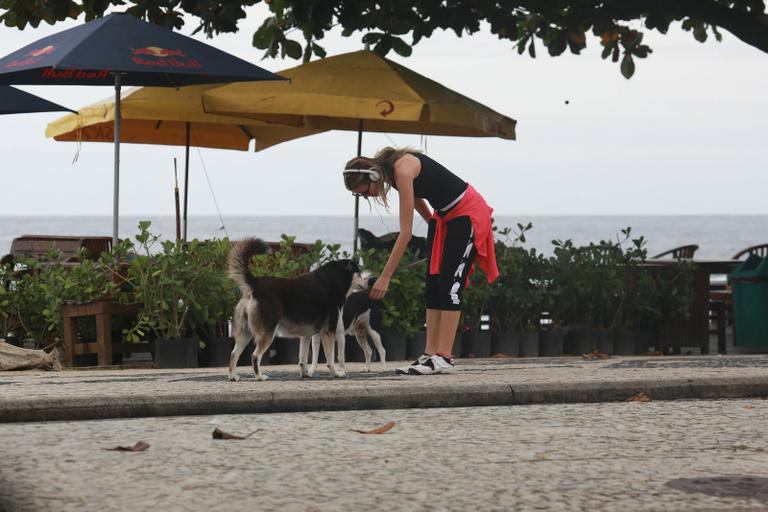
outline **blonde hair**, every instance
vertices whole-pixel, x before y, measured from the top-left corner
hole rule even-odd
[[[370,170],[378,172],[381,177],[381,181],[376,181],[378,193],[376,200],[388,208],[387,195],[395,180],[394,175],[394,167],[396,162],[403,156],[407,154],[413,154],[421,152],[410,147],[401,148],[385,147],[377,152],[374,157],[370,157],[358,156],[348,161],[345,166],[346,170],[353,169]],[[366,185],[373,182],[369,173],[344,173],[344,186],[349,190],[353,190],[361,185]]]

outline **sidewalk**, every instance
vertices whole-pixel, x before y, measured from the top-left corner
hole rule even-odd
[[[590,361],[579,358],[473,359],[459,360],[454,374],[416,377],[393,375],[397,362],[388,362],[386,373],[365,373],[361,363],[349,363],[347,379],[330,379],[324,366],[312,379],[300,379],[296,365],[264,367],[271,380],[256,382],[250,367],[239,367],[241,382],[228,382],[225,368],[177,370],[136,369],[3,372],[0,376],[0,422],[101,419],[133,417],[309,411],[481,406],[550,403],[623,401],[643,391],[654,400],[768,397],[768,355],[737,356],[619,357]]]

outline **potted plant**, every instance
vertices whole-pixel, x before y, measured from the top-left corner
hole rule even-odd
[[[6,284],[0,293],[0,315],[3,325],[3,332],[0,337],[8,337],[19,345],[21,340],[29,340],[31,348],[49,347],[60,340],[63,334],[62,306],[66,303],[84,303],[105,298],[110,298],[117,294],[118,290],[107,267],[103,262],[104,254],[97,262],[87,258],[85,249],[81,247],[67,263],[62,263],[59,251],[53,250],[40,259],[26,257],[17,264],[3,266],[3,280]]]
[[[521,304],[522,295],[525,291],[527,277],[523,273],[525,251],[517,244],[525,241],[525,232],[533,226],[529,223],[526,227],[518,223],[519,235],[513,239],[509,236],[511,228],[500,229],[493,225],[496,239],[495,246],[496,259],[500,274],[499,278],[492,283],[491,316],[491,347],[490,352],[493,357],[519,357],[523,315]],[[507,245],[504,241],[512,243]]]
[[[132,299],[142,305],[135,324],[126,334],[127,340],[136,342],[148,335],[154,337],[155,366],[159,368],[175,368],[196,367],[198,363],[198,340],[194,337],[187,317],[195,306],[195,301],[209,292],[200,284],[205,282],[203,278],[207,271],[204,245],[197,240],[185,243],[178,241],[162,241],[159,253],[153,253],[153,249],[159,241],[159,236],[149,232],[150,221],[141,221],[136,239],[139,251],[128,267],[128,279],[133,286]]]
[[[660,319],[661,312],[657,297],[656,284],[652,274],[647,268],[641,268],[641,264],[645,262],[647,255],[644,236],[630,240],[630,245],[624,250],[621,263],[622,271],[622,284],[617,300],[613,318],[614,336],[614,353],[621,355],[632,355],[647,351],[649,343],[648,324]],[[631,239],[631,227],[621,230],[624,237],[621,244]]]
[[[597,350],[601,334],[610,323],[606,321],[607,313],[612,307],[621,285],[619,267],[615,262],[621,255],[621,248],[615,243],[603,240],[598,244],[591,243],[581,247],[570,247],[566,244],[556,245],[556,252],[562,251],[557,265],[560,270],[560,286],[562,292],[558,299],[563,303],[563,323],[567,326],[564,347],[565,354],[579,355]],[[562,256],[565,251],[570,251],[570,264]]]
[[[232,244],[226,238],[222,240],[209,240],[195,247],[199,254],[198,262],[202,266],[198,284],[206,292],[191,298],[187,322],[200,341],[200,349],[198,357],[198,365],[202,367],[220,367],[229,365],[231,353],[234,347],[234,339],[229,336],[230,319],[239,296],[236,286],[226,273],[226,262]]]
[[[487,283],[486,277],[479,272],[474,272],[471,277],[469,285],[463,295],[462,313],[463,323],[466,328],[462,335],[463,352],[462,356],[473,358],[478,357],[482,358],[491,356],[491,333],[489,324],[494,293],[493,287]]]

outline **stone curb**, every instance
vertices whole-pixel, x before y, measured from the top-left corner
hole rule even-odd
[[[608,402],[624,401],[643,391],[655,400],[738,398],[763,397],[768,396],[768,377],[720,377],[665,379],[640,379],[631,381],[554,382],[548,383],[512,385],[508,384],[448,385],[443,384],[410,390],[399,388],[367,388],[363,386],[343,389],[292,390],[267,392],[260,394],[227,392],[123,397],[105,396],[59,399],[17,399],[4,401],[0,414],[0,423],[46,421],[70,421],[140,417],[321,411],[518,405],[527,404]]]

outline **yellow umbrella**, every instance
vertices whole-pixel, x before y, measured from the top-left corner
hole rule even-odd
[[[255,140],[255,152],[283,142],[324,131],[301,128],[206,113],[202,108],[201,95],[215,86],[199,85],[175,89],[159,87],[146,87],[129,90],[121,98],[121,142],[149,144],[186,146],[184,205],[184,239],[186,239],[189,151],[189,146],[239,150],[248,150],[251,139]],[[48,124],[45,135],[59,141],[114,142],[114,126],[115,104],[113,98],[81,108],[77,114],[69,114]]]
[[[207,112],[264,120],[313,129],[359,130],[360,119],[366,131],[462,136],[499,137],[514,140],[516,121],[489,108],[407,68],[367,50],[363,50],[322,59],[279,72],[281,76],[289,78],[291,82],[241,82],[213,88],[203,94],[203,106]]]
[[[318,60],[279,72],[281,76],[289,78],[290,82],[235,83],[210,89],[203,94],[203,107],[207,112],[280,123],[290,126],[324,130],[334,129],[358,131],[358,156],[361,151],[362,131],[409,133],[417,134],[480,137],[497,137],[514,140],[516,121],[407,68],[367,50],[363,50]],[[355,199],[355,227],[353,250],[357,250],[357,238],[359,199]]]

